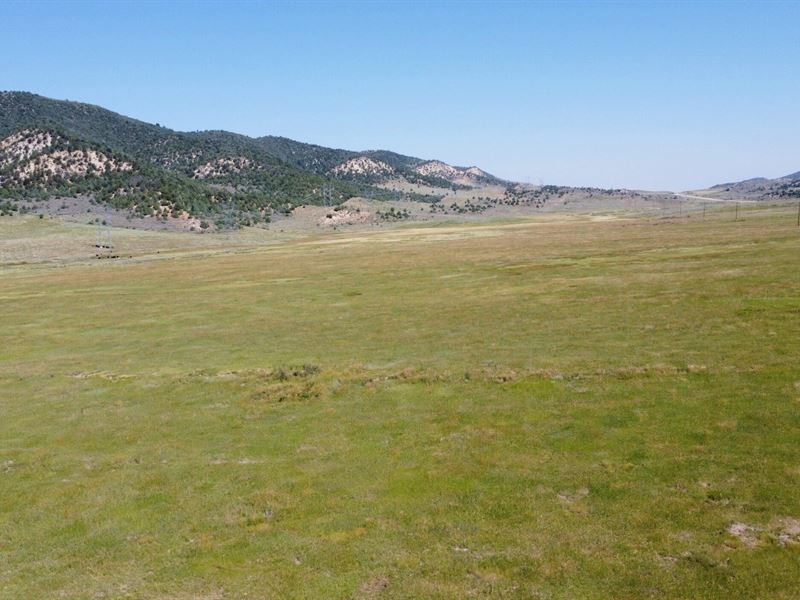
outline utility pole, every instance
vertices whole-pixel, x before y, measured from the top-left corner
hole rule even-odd
[[[737,221],[739,220],[738,216],[739,212],[739,202],[736,202],[735,213],[735,221]]]

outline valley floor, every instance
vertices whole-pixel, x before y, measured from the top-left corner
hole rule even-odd
[[[534,219],[433,224],[265,238],[258,229],[212,236],[114,229],[118,259],[94,259],[94,227],[33,218],[0,220],[0,598],[585,598],[795,598],[800,584],[800,274],[796,206],[747,206],[735,221],[727,208],[666,219],[645,215],[545,215]]]

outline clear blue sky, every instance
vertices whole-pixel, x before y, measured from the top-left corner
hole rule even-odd
[[[225,129],[254,136],[274,134],[325,145],[355,149],[384,148],[461,165],[476,164],[503,177],[545,183],[664,189],[688,189],[759,175],[774,177],[800,169],[800,3],[643,3],[401,2],[213,3],[20,3],[0,2],[0,89],[22,90],[98,104],[124,114],[180,130]]]

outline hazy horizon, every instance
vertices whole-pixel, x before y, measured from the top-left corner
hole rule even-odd
[[[800,13],[799,3],[749,4],[428,4],[201,4],[155,5],[72,3],[25,4],[9,3],[0,6],[0,16],[7,25],[0,47],[6,60],[0,75],[0,88],[90,103],[139,119],[183,131],[221,129],[252,136],[276,135],[325,146],[362,150],[379,148],[465,166],[477,165],[503,178],[536,183],[681,191],[759,176],[776,177],[800,170],[800,125],[795,113],[800,83],[794,75],[800,62],[800,36],[792,29]]]

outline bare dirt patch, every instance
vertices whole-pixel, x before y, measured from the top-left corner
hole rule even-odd
[[[789,517],[778,518],[773,524],[773,527],[777,534],[777,541],[780,546],[800,544],[800,519]]]
[[[781,546],[800,544],[800,519],[789,517],[780,517],[772,520],[768,526],[762,527],[741,522],[734,522],[727,528],[727,532],[747,548],[754,548],[760,545],[762,541],[766,540]]]
[[[368,600],[376,598],[384,592],[389,584],[389,579],[384,574],[373,578],[363,583],[359,588],[356,598],[363,600]]]
[[[740,522],[735,522],[728,527],[727,532],[734,537],[745,546],[749,548],[752,548],[758,545],[757,529],[750,525]]]

